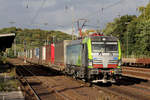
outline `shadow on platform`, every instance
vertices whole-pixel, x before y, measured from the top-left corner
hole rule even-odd
[[[38,76],[58,76],[59,74],[59,76],[62,75],[64,75],[59,71],[55,70],[48,67],[47,67],[40,65],[19,65],[15,66],[16,68],[16,72],[20,71],[23,76],[35,76],[33,75]]]
[[[119,80],[115,83],[114,84],[110,83],[104,83],[106,84],[102,83],[96,83],[96,85],[103,87],[109,87],[113,85],[120,86],[128,86],[132,85],[145,83],[149,83],[149,81],[147,80],[137,78],[125,76],[123,76],[122,79]]]

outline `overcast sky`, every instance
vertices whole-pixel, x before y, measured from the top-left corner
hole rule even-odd
[[[87,21],[86,25],[90,25],[84,28],[88,29],[97,29],[98,25],[101,29],[105,27],[107,23],[113,21],[114,18],[119,16],[128,14],[131,15],[137,15],[139,14],[137,10],[136,9],[140,6],[145,6],[148,4],[149,0],[0,0],[0,5],[1,3],[0,10],[0,28],[8,27],[13,26],[24,28],[39,28],[49,30],[61,30],[66,32],[71,33],[72,23],[74,20],[74,27],[78,26],[75,22],[79,19],[87,19]]]

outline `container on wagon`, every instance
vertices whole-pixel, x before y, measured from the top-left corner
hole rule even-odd
[[[49,65],[51,60],[51,46],[50,45],[46,45],[46,64]]]
[[[54,60],[55,65],[61,66],[59,68],[60,70],[64,70],[66,63],[65,64],[66,60],[66,45],[68,45],[70,41],[71,40],[65,40],[61,42],[59,42],[54,44],[55,48],[55,62]]]
[[[38,60],[39,58],[39,51],[40,49],[39,48],[35,48],[35,55]]]
[[[35,48],[34,51],[34,55],[32,63],[38,64],[39,62],[39,48]]]
[[[40,46],[39,49],[39,59],[38,63],[41,64],[42,64],[42,46]]]
[[[31,62],[34,63],[36,57],[35,56],[35,48],[31,49],[32,51],[32,57]]]
[[[46,62],[46,46],[42,46],[42,64],[45,64]]]
[[[32,49],[30,49],[30,59],[32,59]]]

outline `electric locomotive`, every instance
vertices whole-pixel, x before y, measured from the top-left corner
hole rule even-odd
[[[116,82],[117,79],[121,78],[122,69],[121,68],[121,49],[119,40],[115,37],[109,36],[102,36],[96,35],[98,36],[89,36],[79,40],[74,40],[70,41],[66,47],[66,60],[65,65],[66,63],[65,72],[66,73],[73,76],[74,78],[78,78],[92,82],[101,82],[105,83],[109,82],[113,83]]]

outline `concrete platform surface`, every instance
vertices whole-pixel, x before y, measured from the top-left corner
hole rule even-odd
[[[0,92],[0,100],[25,100],[23,95],[21,91],[14,91],[10,92]]]

